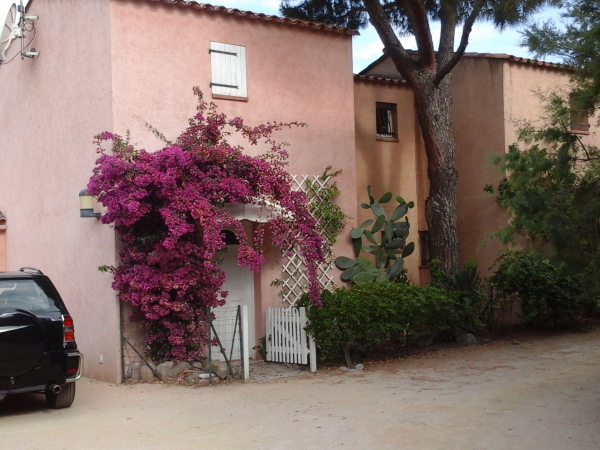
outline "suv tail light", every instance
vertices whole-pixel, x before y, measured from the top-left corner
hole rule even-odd
[[[71,316],[66,315],[64,316],[63,317],[63,342],[65,343],[70,342],[74,342],[75,340],[74,329],[74,324],[73,320]]]

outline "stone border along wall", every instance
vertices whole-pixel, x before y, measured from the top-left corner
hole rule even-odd
[[[167,381],[183,384],[192,385],[207,385],[211,382],[216,383],[227,380],[228,370],[228,366],[224,361],[212,360],[213,373],[212,380],[206,366],[209,364],[207,359],[204,361],[191,364],[187,362],[182,362],[176,363],[172,361],[165,362],[158,365],[142,363],[138,361],[134,361],[129,364],[125,373],[124,378],[124,382],[144,382]],[[241,378],[239,366],[234,364],[231,367],[234,378]],[[160,380],[155,376],[154,372],[160,375]]]

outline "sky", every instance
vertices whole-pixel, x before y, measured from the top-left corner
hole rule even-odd
[[[504,53],[521,57],[533,57],[526,50],[518,45],[521,35],[517,29],[512,29],[501,32],[495,29],[492,23],[478,22],[474,26],[470,36],[467,52],[494,53]],[[360,36],[353,37],[353,49],[354,71],[356,74],[382,55],[383,46],[374,29],[369,28],[360,31]],[[278,11],[280,0],[223,0],[223,6],[268,14],[278,15]],[[556,17],[556,10],[546,10],[537,15],[533,20],[540,21]],[[413,37],[401,39],[403,45],[408,49],[417,49]],[[439,38],[439,26],[433,28],[434,40]],[[459,32],[457,32],[457,44],[460,38]]]
[[[491,23],[480,22],[475,24],[469,40],[468,52],[493,53],[504,53],[521,57],[533,57],[526,50],[518,45],[520,38],[518,30],[512,29],[501,32],[495,29]],[[357,73],[381,56],[383,46],[374,30],[370,28],[360,31],[361,35],[353,38],[353,48],[354,72]],[[278,15],[279,0],[201,0],[206,3],[273,15]],[[0,0],[0,20],[3,25],[9,6],[13,3],[18,3],[18,0]],[[534,20],[543,20],[556,15],[555,11],[547,10],[538,15]],[[402,39],[403,46],[409,49],[416,49],[413,38]],[[433,28],[434,38],[439,37],[439,27]],[[457,43],[459,38],[457,32]],[[24,0],[25,5],[28,0]]]

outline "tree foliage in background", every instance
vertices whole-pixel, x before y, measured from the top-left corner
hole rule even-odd
[[[499,205],[508,208],[511,224],[496,234],[505,242],[517,242],[524,239],[531,248],[548,256],[568,274],[580,273],[584,275],[589,299],[595,299],[600,292],[600,149],[584,144],[578,135],[571,132],[570,125],[572,112],[568,106],[569,100],[554,93],[547,97],[547,112],[543,126],[536,127],[529,123],[523,123],[519,135],[519,143],[511,146],[508,153],[495,161],[509,176],[494,190],[491,186],[485,187],[488,191],[496,193]]]
[[[430,190],[426,208],[426,217],[431,236],[430,242],[432,258],[440,257],[445,271],[454,272],[459,268],[456,205],[457,173],[455,165],[455,145],[452,132],[451,72],[463,55],[467,47],[473,24],[477,21],[490,20],[498,27],[503,28],[524,23],[532,14],[547,4],[558,4],[557,0],[333,0],[283,0],[279,11],[285,16],[317,21],[357,29],[366,27],[370,23],[378,33],[387,54],[414,94],[416,109],[427,155]],[[416,52],[410,52],[400,43],[400,36],[414,35],[417,47]],[[432,27],[434,22],[440,22],[440,35],[438,43],[434,42]],[[455,50],[455,41],[458,36],[458,45]]]
[[[303,257],[307,270],[311,302],[320,304],[317,264],[323,261],[322,243],[304,193],[293,191],[291,177],[285,170],[287,154],[282,145],[272,139],[272,133],[295,124],[276,123],[249,127],[239,117],[230,119],[202,100],[202,94],[196,90],[199,100],[198,111],[177,140],[154,152],[135,148],[119,136],[106,132],[97,136],[99,157],[87,190],[107,207],[100,221],[105,224],[113,224],[122,241],[121,262],[116,268],[109,268],[114,274],[113,286],[121,300],[136,306],[148,326],[147,351],[154,359],[192,360],[202,356],[207,344],[207,316],[209,308],[224,305],[227,293],[221,289],[226,277],[219,265],[219,253],[225,247],[224,228],[233,230],[239,242],[238,264],[256,272],[265,259],[262,253],[264,228],[259,226],[252,239],[246,236],[242,224],[223,208],[226,203],[257,203],[265,206],[274,204],[282,208],[283,214],[275,214],[270,223],[274,244],[281,246],[285,253],[291,246]],[[229,145],[225,137],[232,132],[240,133],[252,145],[265,145],[268,150],[262,156],[254,157],[243,154],[242,148]],[[107,141],[113,144],[111,153],[101,148],[100,144]]]
[[[532,25],[523,35],[522,45],[527,47],[536,57],[557,56],[561,58],[563,62],[575,68],[574,79],[577,83],[574,95],[578,107],[584,110],[591,111],[600,106],[600,53],[598,49],[600,45],[600,3],[596,0],[570,0],[565,2],[560,14],[560,19],[558,23],[552,20]]]
[[[555,264],[548,258],[544,257],[541,252],[522,251],[507,251],[498,258],[495,264],[496,270],[490,280],[496,291],[496,295],[507,296],[517,300],[520,307],[519,315],[524,322],[530,324],[544,324],[551,320],[555,326],[566,319],[574,320],[583,292],[583,276],[579,273],[565,273],[564,266]]]

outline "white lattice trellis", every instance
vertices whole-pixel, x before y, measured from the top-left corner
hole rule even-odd
[[[294,251],[292,255],[283,267],[282,292],[283,302],[286,302],[292,308],[306,290],[308,279],[304,265],[300,255]],[[319,194],[326,187],[331,177],[301,175],[292,175],[294,186],[294,190],[301,190],[306,193],[311,203],[324,202]],[[330,257],[325,264],[320,264],[318,268],[318,279],[322,287],[327,287],[334,283],[331,271],[333,263]],[[322,223],[322,218],[317,215],[315,217],[318,223]],[[323,236],[325,240],[329,236]]]

